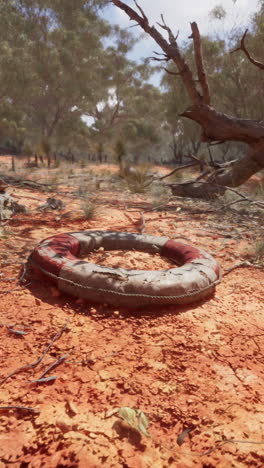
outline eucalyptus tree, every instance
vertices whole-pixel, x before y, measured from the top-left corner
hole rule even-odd
[[[106,72],[106,63],[109,59],[108,54],[105,50],[104,40],[112,35],[112,29],[108,23],[101,19],[98,13],[98,8],[104,5],[106,1],[78,0],[71,2],[64,0],[0,0],[0,10],[2,25],[0,33],[0,81],[2,92],[0,104],[0,114],[5,115],[15,109],[17,119],[27,130],[28,139],[46,141],[52,138],[61,122],[68,119],[78,121],[83,113],[93,109],[97,102],[106,97],[109,77]]]
[[[107,49],[109,59],[108,64],[107,71],[109,78],[108,94],[107,98],[97,104],[92,115],[94,119],[92,127],[95,136],[100,142],[104,143],[106,149],[110,147],[115,151],[116,145],[120,144],[126,146],[126,153],[131,155],[136,161],[145,156],[146,150],[159,141],[161,136],[161,124],[159,118],[162,102],[160,90],[156,87],[149,83],[149,79],[155,69],[149,65],[148,61],[137,63],[127,58],[127,53],[132,50],[135,42],[129,32],[120,30],[116,30],[115,40]]]

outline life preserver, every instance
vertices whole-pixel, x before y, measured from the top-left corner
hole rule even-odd
[[[220,267],[216,260],[208,253],[193,246],[184,244],[166,237],[161,237],[122,232],[104,231],[84,231],[56,235],[44,240],[36,247],[31,255],[30,260],[36,270],[41,272],[55,283],[59,290],[78,297],[87,299],[91,302],[106,303],[121,306],[135,307],[143,305],[156,304],[187,304],[209,296],[214,290],[221,277]],[[158,253],[181,266],[159,271],[132,270],[102,266],[81,260],[86,254],[102,246],[106,250],[129,250],[133,249],[151,253]]]

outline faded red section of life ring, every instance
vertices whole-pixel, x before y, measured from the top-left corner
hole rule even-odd
[[[46,239],[35,249],[32,255],[32,260],[41,268],[59,277],[60,271],[65,261],[70,260],[76,260],[79,254],[80,250],[80,242],[74,237],[69,234],[60,234]]]
[[[180,265],[191,262],[194,260],[199,259],[206,258],[206,256],[198,249],[192,246],[185,244],[172,240],[168,240],[164,245],[161,250],[161,255],[169,258],[173,260]]]

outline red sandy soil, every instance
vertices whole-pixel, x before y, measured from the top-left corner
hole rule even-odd
[[[5,223],[7,237],[0,239],[1,285],[0,324],[1,339],[0,468],[7,466],[38,468],[69,467],[98,468],[102,466],[120,468],[225,468],[264,467],[264,356],[263,291],[264,271],[256,264],[234,269],[225,275],[214,296],[204,301],[186,306],[151,307],[133,311],[109,306],[92,304],[65,295],[30,273],[22,287],[18,282],[23,264],[34,247],[43,239],[56,233],[97,229],[138,232],[142,221],[140,213],[150,205],[146,196],[104,188],[97,193],[97,207],[92,220],[85,219],[78,200],[70,197],[59,187],[56,193],[45,193],[32,188],[9,185],[7,191],[28,208],[29,212],[17,214]],[[190,242],[212,253],[222,265],[223,271],[244,260],[263,232],[259,218],[230,212],[196,213],[210,208],[209,203],[175,199],[161,209],[144,213],[145,234],[164,235]],[[106,257],[107,265],[147,269],[169,268],[168,262],[158,256],[119,252]],[[148,415],[150,439],[132,428],[110,411],[125,406],[138,409]],[[36,211],[37,207],[45,203],[48,196],[55,196],[66,204],[62,211]],[[33,383],[54,361],[66,355],[65,360],[48,374],[57,376],[56,381]],[[50,344],[48,351],[39,365],[23,370],[4,381],[5,377],[18,368],[37,361]],[[179,446],[176,440],[184,430],[192,429]],[[8,405],[32,408],[35,412],[24,409],[7,409]],[[103,254],[98,253],[96,261],[101,262]],[[9,329],[24,331],[24,336]]]

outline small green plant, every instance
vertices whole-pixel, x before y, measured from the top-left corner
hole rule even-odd
[[[128,407],[123,407],[119,409],[118,414],[132,427],[145,435],[145,436],[150,437],[150,435],[147,431],[148,425],[149,425],[149,421],[147,417],[141,410],[135,409]]]
[[[147,430],[149,425],[149,421],[147,417],[141,410],[133,408],[127,407],[123,407],[119,408],[115,408],[108,411],[107,410],[106,416],[107,418],[116,415],[120,417],[130,426],[134,429],[145,435],[147,437],[151,437]]]
[[[81,206],[83,212],[86,219],[92,219],[95,213],[95,202],[89,199],[87,199],[82,201]]]
[[[144,193],[150,189],[151,183],[153,177],[150,170],[150,166],[147,164],[142,164],[137,166],[133,166],[128,164],[122,167],[119,174],[126,182],[131,192],[138,193]]]

